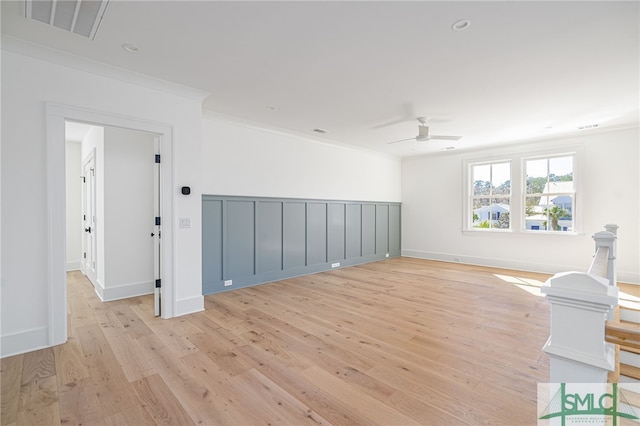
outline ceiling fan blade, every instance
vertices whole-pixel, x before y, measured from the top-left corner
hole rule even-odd
[[[409,120],[405,118],[400,118],[402,119],[399,119],[387,122],[373,126],[372,129],[379,129],[395,125],[403,123],[409,121]]]
[[[416,138],[414,137],[412,138],[411,138],[389,142],[386,144],[393,144],[401,142],[416,140]]]
[[[372,129],[378,129],[395,125],[415,120],[415,115],[413,105],[411,102],[404,102],[399,109],[402,111],[396,116],[397,118],[393,120],[373,126]]]
[[[430,139],[449,140],[458,140],[462,138],[462,136],[454,136],[436,135],[432,135],[431,134]]]

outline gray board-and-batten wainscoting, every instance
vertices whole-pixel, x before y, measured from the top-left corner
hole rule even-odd
[[[203,195],[203,242],[203,295],[211,294],[346,266],[350,266],[400,256],[401,248],[401,203],[325,200],[267,198]]]

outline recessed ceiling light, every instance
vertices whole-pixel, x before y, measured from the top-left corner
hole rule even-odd
[[[464,20],[459,20],[453,23],[451,27],[452,30],[457,31],[462,31],[468,29],[471,24],[471,21],[466,19],[462,19]]]
[[[324,134],[328,133],[328,131],[324,129],[318,128],[313,129],[314,132]]]
[[[129,44],[127,43],[122,45],[122,48],[126,51],[130,53],[138,53],[139,51],[138,47],[132,44]]]

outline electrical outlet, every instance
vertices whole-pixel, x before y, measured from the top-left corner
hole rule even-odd
[[[231,286],[232,284],[232,280],[225,280],[224,282],[224,286]]]
[[[340,267],[340,263],[338,262],[336,263],[332,263],[331,267],[334,268]]]
[[[387,259],[389,257],[389,253],[386,253],[385,256]]]

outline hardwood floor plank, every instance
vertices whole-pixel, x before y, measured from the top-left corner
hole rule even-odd
[[[89,378],[69,383],[58,388],[58,394],[60,409],[60,415],[61,423],[67,425],[99,425],[104,423],[104,420],[110,413],[103,411],[100,405],[94,382]]]
[[[145,409],[157,425],[190,425],[194,424],[190,417],[189,417],[166,384],[158,374],[142,378],[132,384]]]
[[[238,377],[239,391],[246,395],[246,397],[255,401],[260,401],[260,406],[265,407],[260,410],[260,423],[269,423],[295,425],[331,425],[329,421],[294,397],[280,386],[253,368]],[[268,411],[269,415],[265,415]]]
[[[60,419],[57,380],[55,376],[50,376],[46,377],[35,377],[21,386],[20,393],[20,399],[17,423],[23,425],[41,425],[60,424]]]
[[[103,333],[120,365],[128,381],[133,382],[150,375],[157,373],[155,369],[143,359],[140,352],[136,350],[135,340],[132,335],[126,332],[124,326],[116,317],[114,313],[107,312],[103,317],[101,324]]]
[[[213,331],[208,333],[201,333],[193,334],[189,336],[190,341],[194,344],[197,349],[211,359],[213,363],[228,374],[232,376],[246,372],[251,368],[243,359],[238,357],[236,346],[221,338]]]
[[[84,353],[94,390],[98,398],[102,412],[110,414],[125,410],[140,403],[118,362],[109,344],[102,331],[102,327],[97,325],[85,326],[77,329],[79,339]]]
[[[121,323],[125,329],[127,334],[129,334],[134,339],[152,334],[154,333],[149,326],[136,314],[131,309],[126,303],[122,303],[110,312],[114,312],[116,317]]]
[[[459,426],[472,425],[474,423],[469,423],[451,414],[451,410],[447,406],[442,407],[432,403],[428,397],[415,398],[402,391],[397,391],[388,398],[387,404],[402,412],[424,425],[455,425]]]
[[[65,345],[58,345],[53,348],[55,356],[56,375],[58,380],[58,386],[61,387],[68,384],[77,382],[89,377],[89,373],[86,365],[84,361],[85,356],[76,337],[70,337]]]
[[[0,359],[0,424],[5,425],[9,425],[15,423],[18,417],[20,390],[22,382],[23,359],[23,355],[14,356]]]
[[[99,423],[100,425],[113,426],[128,426],[132,425],[139,426],[154,426],[157,424],[154,420],[142,406],[134,406],[125,410],[105,417],[104,421]]]
[[[208,357],[200,352],[181,357],[182,363],[207,386],[203,393],[197,396],[193,395],[188,398],[190,403],[195,403],[192,408],[203,424],[210,424],[249,425],[262,423],[257,406],[247,407],[246,402],[239,392],[237,387],[234,383],[234,378],[221,369]]]
[[[249,344],[240,348],[241,352],[246,355],[260,372],[284,389],[296,398],[333,424],[340,425],[348,425],[367,424],[367,422],[344,401],[337,398],[329,392],[327,392],[301,376],[301,371],[295,370],[282,363],[275,354],[264,352]]]
[[[329,392],[342,401],[346,401],[351,408],[368,424],[372,425],[376,424],[383,425],[399,424],[406,425],[420,425],[421,423],[387,405],[382,401],[359,392],[352,386],[326,371],[319,368],[314,366],[303,371],[301,376],[314,383],[327,392]]]
[[[21,382],[23,386],[36,380],[55,376],[56,372],[55,356],[53,348],[48,348],[43,350],[26,353],[23,358],[22,375]]]

